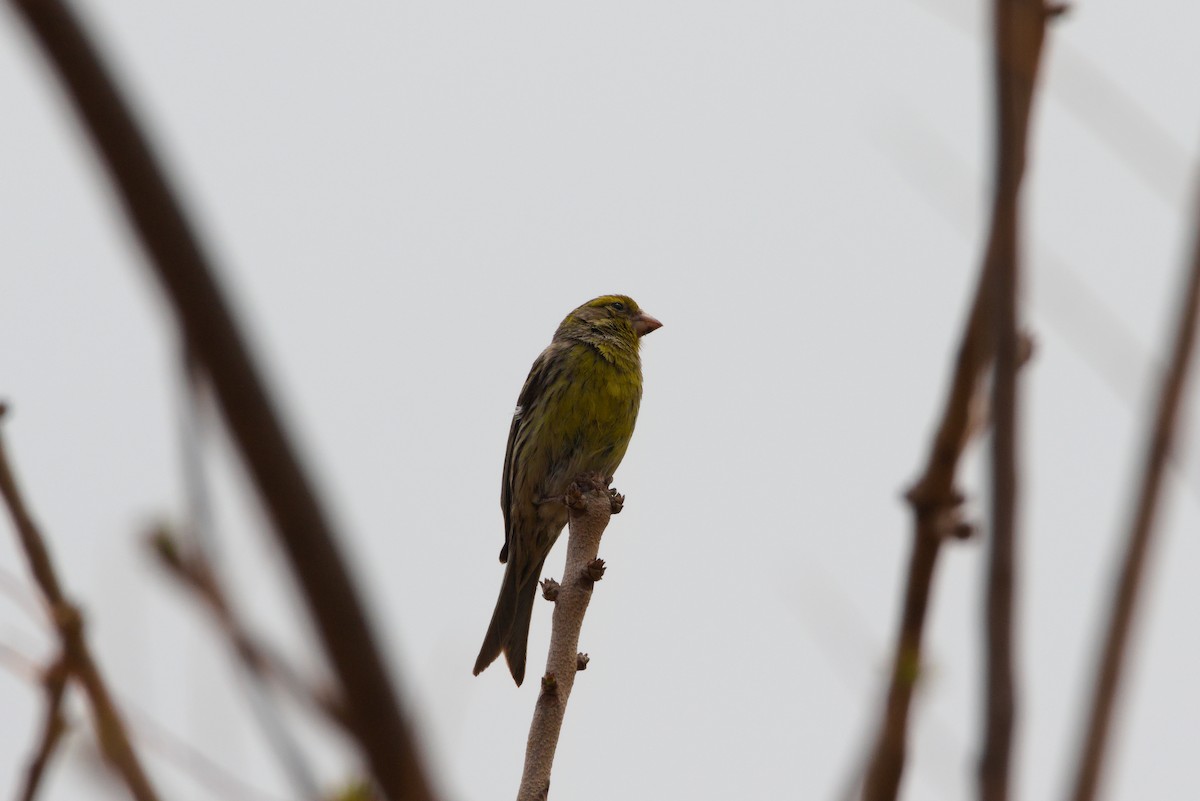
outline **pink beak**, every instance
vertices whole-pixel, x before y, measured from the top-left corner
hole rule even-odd
[[[640,312],[633,320],[633,326],[636,333],[639,337],[643,336],[662,327],[662,323],[655,318],[643,312]]]

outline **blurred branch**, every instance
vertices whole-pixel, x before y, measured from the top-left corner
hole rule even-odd
[[[84,637],[82,617],[77,608],[66,599],[44,540],[24,502],[9,464],[2,429],[0,425],[0,492],[8,508],[32,574],[50,609],[63,649],[62,659],[72,678],[81,685],[89,701],[98,741],[106,758],[123,778],[136,801],[157,801],[157,797],[133,747],[124,725]],[[0,404],[0,419],[6,410]]]
[[[1183,297],[1168,364],[1159,392],[1154,421],[1147,437],[1140,486],[1109,617],[1104,643],[1096,668],[1090,712],[1081,747],[1072,797],[1073,801],[1092,801],[1097,791],[1112,717],[1146,561],[1153,542],[1154,527],[1163,477],[1170,456],[1194,350],[1200,306],[1200,218],[1193,233],[1195,239],[1186,292]]]
[[[1044,241],[1035,247],[1040,255],[1036,260],[1038,271],[1037,290],[1030,299],[1044,322],[1056,329],[1066,342],[1111,390],[1116,398],[1132,410],[1138,409],[1139,393],[1132,388],[1141,369],[1140,363],[1152,361],[1147,349],[1115,310],[1090,286],[1081,273]],[[894,166],[928,206],[960,233],[966,235],[971,232],[971,197],[976,191],[971,167],[955,151],[955,143],[938,135],[933,129],[898,117],[888,120],[886,130],[881,129],[877,141]],[[1200,480],[1192,490],[1200,497]]]
[[[233,610],[226,592],[207,559],[200,550],[182,545],[165,529],[158,529],[149,537],[149,544],[159,563],[207,608],[235,654],[247,671],[259,679],[275,684],[304,705],[316,711],[349,736],[353,735],[344,705],[335,692],[313,687],[274,650],[252,635]]]
[[[25,782],[20,798],[24,801],[33,801],[37,793],[44,772],[56,750],[58,744],[67,727],[61,712],[64,693],[69,672],[64,658],[60,656],[45,672],[42,678],[42,684],[47,698],[42,730],[37,749],[27,769]]]
[[[961,508],[964,497],[955,485],[958,463],[966,447],[985,422],[978,413],[982,405],[982,379],[992,357],[994,347],[985,314],[985,293],[989,286],[989,259],[985,259],[964,333],[961,337],[948,397],[923,473],[906,494],[914,515],[913,542],[908,567],[901,618],[882,718],[863,780],[862,798],[866,801],[894,801],[898,794],[906,753],[909,709],[920,672],[922,636],[935,568],[943,541],[949,537],[965,538],[971,535],[971,526],[962,519]]]
[[[994,6],[994,52],[996,119],[998,131],[994,181],[993,217],[987,255],[992,282],[993,326],[996,348],[993,384],[992,523],[985,609],[986,645],[986,693],[983,752],[979,764],[979,789],[981,801],[1007,801],[1016,706],[1013,600],[1016,565],[1016,509],[1017,487],[1016,448],[1017,408],[1016,385],[1019,357],[1017,322],[1019,192],[1026,164],[1029,120],[1048,16],[1062,10],[1046,6],[1042,0],[996,0]]]
[[[1136,94],[1125,90],[1112,78],[1102,64],[1065,40],[1056,43],[1052,79],[1047,86],[1047,93],[1110,150],[1116,160],[1126,165],[1148,190],[1172,208],[1177,204],[1186,185],[1181,177],[1186,172],[1187,152],[1178,140],[1156,120]],[[977,6],[950,0],[910,0],[974,41],[980,34],[980,27],[974,16]]]
[[[608,480],[598,476],[578,478],[568,491],[567,502],[570,511],[567,553],[562,583],[547,581],[543,586],[546,597],[555,603],[547,665],[536,704],[528,738],[524,768],[517,801],[545,801],[549,791],[551,769],[567,705],[577,671],[586,668],[587,656],[578,652],[579,636],[594,584],[604,573],[604,563],[597,558],[601,538],[612,514],[619,513],[624,498],[608,488]]]
[[[914,514],[914,533],[908,568],[902,613],[882,719],[863,781],[863,801],[893,801],[897,797],[906,757],[908,716],[921,667],[922,637],[935,569],[942,544],[947,537],[966,538],[972,531],[960,512],[964,496],[955,486],[958,465],[965,448],[987,423],[982,385],[983,378],[996,353],[998,324],[989,314],[998,282],[997,273],[1015,262],[1016,197],[1025,158],[1024,138],[1028,120],[1030,92],[1009,84],[1022,63],[1019,51],[997,73],[1002,133],[997,155],[994,201],[988,243],[966,327],[961,339],[946,403],[924,471],[906,495]],[[1006,342],[1004,357],[1011,370],[1017,369],[1021,348],[1015,336]],[[1031,88],[1037,67],[1036,59],[1026,65],[1019,82]],[[1049,11],[1039,3],[1016,0],[1035,12],[1039,27]],[[998,52],[1007,52],[1007,39]],[[1016,278],[1011,272],[1005,284]],[[1011,287],[1015,303],[1015,282]]]
[[[187,344],[210,377],[218,403],[291,564],[331,665],[339,678],[355,734],[385,795],[393,801],[429,801],[433,796],[410,731],[330,523],[286,433],[208,261],[146,139],[96,51],[72,13],[58,0],[9,0],[57,73],[93,142],[174,309]]]
[[[942,543],[948,537],[966,538],[972,533],[969,525],[961,518],[962,493],[954,487],[958,463],[970,439],[979,433],[981,422],[975,413],[981,406],[981,381],[992,356],[991,336],[986,326],[983,301],[989,275],[985,261],[965,330],[961,339],[950,389],[923,474],[905,494],[914,514],[913,543],[908,566],[902,612],[882,718],[863,778],[862,797],[865,801],[893,801],[897,796],[906,756],[908,715],[920,670],[922,637],[935,568]]]
[[[45,671],[44,667],[31,657],[15,647],[5,642],[0,642],[0,665],[11,674],[32,683],[40,683],[44,677]]]
[[[118,699],[126,711],[137,739],[146,749],[218,797],[232,801],[239,799],[258,801],[279,801],[276,797],[263,792],[249,785],[186,741],[138,709],[136,705],[127,699]],[[0,666],[11,674],[32,684],[45,684],[48,671],[40,669],[35,659],[0,641]]]
[[[1037,266],[1037,290],[1030,299],[1040,320],[1056,330],[1065,342],[1128,409],[1136,414],[1148,404],[1142,402],[1143,384],[1161,368],[1159,360],[1085,278],[1046,242],[1036,246],[1039,255],[1029,261]],[[922,199],[960,233],[969,232],[970,201],[965,200],[973,190],[968,165],[959,157],[953,170],[947,170],[945,162],[954,156],[954,142],[937,136],[934,130],[897,118],[890,121],[885,134],[880,136],[877,143]],[[1200,502],[1199,448],[1188,449],[1186,441],[1169,454],[1168,465],[1178,471],[1183,487],[1195,502]]]
[[[179,453],[187,522],[183,541],[189,550],[189,562],[201,560],[198,564],[203,570],[193,571],[196,576],[216,576],[215,566],[219,552],[212,512],[213,507],[205,470],[204,441],[208,429],[210,406],[206,375],[185,341],[180,348],[178,394]],[[247,706],[293,787],[293,792],[300,797],[314,799],[321,795],[319,782],[291,727],[284,721],[267,674],[257,667],[263,660],[238,661],[242,671],[240,687],[246,696]],[[170,554],[179,552],[165,527],[161,533],[165,538],[158,544],[171,547]],[[226,592],[217,594],[218,606],[231,615]],[[233,641],[234,654],[239,654],[238,644]],[[353,731],[346,730],[347,734],[353,739]],[[253,642],[247,635],[242,640]]]
[[[124,705],[140,743],[144,743],[147,751],[165,762],[216,797],[228,801],[279,801],[279,797],[252,786],[231,770],[220,764],[184,738],[168,729],[137,708],[135,704],[126,701]]]
[[[9,597],[13,604],[20,607],[32,620],[42,624],[48,611],[41,605],[41,601],[37,596],[24,582],[4,568],[0,566],[0,593]]]

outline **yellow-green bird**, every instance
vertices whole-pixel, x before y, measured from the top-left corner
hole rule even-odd
[[[501,503],[505,526],[505,542],[499,557],[506,567],[497,603],[473,672],[478,675],[503,652],[518,687],[524,679],[529,626],[539,578],[546,557],[569,519],[566,506],[559,501],[575,478],[584,473],[613,474],[625,454],[633,432],[642,394],[642,378],[639,351],[640,338],[662,326],[659,321],[642,311],[630,297],[609,294],[592,300],[572,311],[559,326],[549,346],[536,359],[520,393],[509,434],[502,476]]]

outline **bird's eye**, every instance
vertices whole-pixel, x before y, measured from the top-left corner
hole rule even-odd
[[[622,302],[618,301],[611,304],[612,309],[618,312],[624,312],[626,309],[626,305]]]

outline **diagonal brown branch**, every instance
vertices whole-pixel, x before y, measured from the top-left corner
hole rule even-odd
[[[63,649],[63,660],[72,678],[81,685],[88,699],[97,736],[102,752],[122,777],[136,801],[157,801],[157,796],[143,768],[107,686],[94,660],[83,633],[83,620],[75,606],[65,597],[44,540],[20,493],[7,456],[2,429],[0,426],[0,492],[8,508],[34,578],[50,609]],[[0,404],[0,419],[4,414],[4,407]]]
[[[9,0],[56,72],[97,150],[129,218],[174,309],[188,347],[196,354],[210,378],[221,410],[291,564],[329,660],[340,681],[357,739],[384,794],[394,801],[426,801],[433,796],[413,738],[356,589],[336,542],[337,538],[281,422],[208,261],[146,139],[97,52],[74,16],[60,0]]]
[[[217,797],[230,801],[238,799],[253,799],[257,801],[276,801],[275,797],[249,785],[194,746],[140,710],[127,698],[119,699],[138,742],[144,744],[146,751],[156,756]],[[33,658],[10,646],[0,643],[0,668],[31,684],[41,684],[46,690],[47,679],[53,678],[51,672],[40,668]],[[55,665],[63,664],[60,659]]]
[[[1096,795],[1101,779],[1101,771],[1131,628],[1147,559],[1152,546],[1158,503],[1162,493],[1162,480],[1170,457],[1194,351],[1200,312],[1200,220],[1198,216],[1194,232],[1193,255],[1168,364],[1159,392],[1155,416],[1145,444],[1144,462],[1139,489],[1110,612],[1102,650],[1098,658],[1088,719],[1082,739],[1072,797],[1073,801],[1091,801]]]
[[[923,632],[937,561],[945,538],[969,536],[970,529],[961,518],[962,494],[955,488],[957,468],[966,446],[981,428],[974,412],[981,405],[981,380],[993,356],[992,336],[986,324],[984,302],[989,277],[986,259],[957,356],[947,401],[923,473],[906,495],[914,514],[913,541],[906,577],[903,605],[883,714],[863,780],[862,801],[893,801],[897,797],[906,757],[909,712],[920,669]]]
[[[158,529],[150,536],[149,543],[160,564],[198,599],[209,610],[231,649],[247,671],[261,680],[272,682],[302,704],[311,708],[349,736],[353,735],[344,705],[336,694],[311,685],[273,649],[254,636],[234,611],[227,594],[211,564],[199,549],[182,546],[166,530]]]
[[[997,351],[997,324],[991,313],[999,265],[1015,263],[1016,194],[1025,161],[1025,140],[1031,94],[1013,85],[1015,68],[1023,64],[1022,81],[1032,88],[1038,61],[1021,60],[1024,50],[1011,59],[1012,67],[997,71],[998,94],[1002,107],[1000,124],[1008,129],[998,140],[994,199],[988,242],[967,325],[960,342],[947,400],[923,473],[906,495],[914,513],[913,544],[908,567],[902,612],[883,715],[863,781],[863,801],[894,801],[898,794],[906,756],[909,712],[920,669],[923,632],[938,556],[946,537],[969,535],[970,529],[961,518],[962,493],[955,488],[957,468],[966,446],[985,424],[981,383]],[[1020,350],[1015,339],[1005,345],[1004,360],[1016,369]],[[1053,11],[1032,0],[1014,0],[1029,8],[1036,6],[1038,25]],[[1007,37],[998,52],[1007,52]]]

